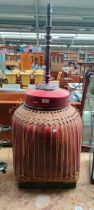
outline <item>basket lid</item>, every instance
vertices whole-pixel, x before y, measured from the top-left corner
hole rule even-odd
[[[59,88],[57,89],[56,89],[52,91],[39,90],[33,89],[35,90],[30,90],[30,89],[26,91],[25,96],[25,105],[32,108],[37,109],[60,109],[65,107],[68,106],[69,100],[69,95],[70,95],[69,91],[68,91],[64,89]]]

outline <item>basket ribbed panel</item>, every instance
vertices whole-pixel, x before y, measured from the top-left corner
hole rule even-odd
[[[73,106],[69,106],[64,109],[57,111],[39,111],[33,110],[26,108],[22,105],[22,106],[18,108],[15,112],[13,116],[12,123],[12,137],[13,151],[14,167],[16,176],[18,180],[23,181],[59,181],[70,182],[78,180],[79,168],[80,149],[81,143],[81,136],[82,129],[81,118],[79,114]]]

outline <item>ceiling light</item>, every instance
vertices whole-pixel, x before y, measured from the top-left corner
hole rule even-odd
[[[23,19],[24,17],[25,21],[27,19],[34,19],[34,15],[30,15],[18,14],[13,14],[5,13],[1,13],[0,15],[0,19],[3,19],[1,18],[5,19],[8,18],[6,19],[12,18],[13,19],[14,18],[20,20],[18,19]]]
[[[53,15],[53,19],[56,19],[54,20],[58,19],[71,20],[69,21],[74,20],[82,20],[82,17],[76,16],[65,16]]]

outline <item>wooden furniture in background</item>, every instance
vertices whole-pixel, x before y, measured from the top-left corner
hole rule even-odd
[[[20,73],[21,80],[21,84],[22,88],[29,86],[27,85],[30,84],[30,79],[31,73],[27,73],[21,72],[23,73]]]
[[[11,122],[12,116],[17,107],[23,102],[24,96],[24,92],[0,92],[0,125],[5,126],[11,126]],[[4,132],[0,132],[0,139],[7,139],[11,140],[11,130]]]
[[[43,83],[44,79],[44,71],[39,69],[40,70],[38,70],[33,73],[34,77],[34,82],[35,84],[39,84]]]
[[[15,73],[12,74],[11,72],[6,74],[5,74],[8,84],[16,84],[16,78],[17,74]]]
[[[51,51],[50,55],[50,59],[51,63],[57,64],[68,63],[69,61],[73,61],[78,63],[80,66],[80,63],[83,67],[84,63],[85,63],[92,65],[92,62],[94,65],[94,52],[82,52],[84,53],[78,52],[67,50],[63,50],[65,51]],[[32,63],[37,64],[39,66],[45,65],[45,52],[17,52],[15,53],[10,53],[6,54],[5,64],[6,66],[10,66],[12,68],[16,66],[17,67],[19,66],[19,62],[24,58],[22,58],[25,53],[28,53],[26,54],[30,55],[31,63],[32,66]],[[31,69],[31,65],[30,68],[28,68],[26,69]]]
[[[31,57],[32,63],[36,65],[37,64],[39,66],[43,66],[45,63],[45,52],[33,52],[32,54],[31,52]]]
[[[23,52],[22,54],[21,52],[20,65],[20,69],[23,70],[31,69],[32,63],[31,57],[29,53],[27,52]]]

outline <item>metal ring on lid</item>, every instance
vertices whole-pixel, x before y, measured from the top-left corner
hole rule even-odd
[[[57,89],[53,91],[37,90],[28,90],[25,94],[25,105],[32,108],[39,109],[46,109],[44,110],[53,109],[57,109],[66,108],[64,107],[68,106],[69,102],[69,95],[70,95],[69,91],[68,91],[64,89],[59,89],[61,88]]]

